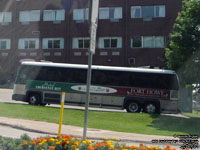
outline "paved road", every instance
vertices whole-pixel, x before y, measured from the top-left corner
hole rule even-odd
[[[26,104],[28,103],[17,101],[12,100],[12,98],[13,90],[11,89],[0,89],[0,102],[15,103]],[[122,112],[126,112],[125,110],[121,110],[109,109],[93,108],[90,107],[89,110],[93,110],[106,111]],[[64,108],[76,109],[80,109],[84,110],[86,108],[79,106],[73,106],[65,105]],[[53,105],[45,105],[48,107],[60,107],[60,105],[55,105],[51,104]]]
[[[15,103],[24,104],[28,104],[28,103],[17,101],[12,100],[12,98],[13,90],[11,89],[0,89],[0,102]],[[109,109],[95,108],[89,107],[89,110],[105,111],[119,112],[123,112],[126,113],[126,110],[121,110]],[[79,106],[75,106],[65,105],[64,108],[75,109],[83,110],[86,108]],[[180,117],[186,117],[180,114],[160,114],[162,115],[166,115]],[[60,105],[55,105],[51,104],[53,105],[45,105],[48,107],[60,107]]]

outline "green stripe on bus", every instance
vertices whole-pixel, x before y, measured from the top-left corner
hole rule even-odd
[[[27,79],[26,85],[26,89],[38,90],[47,91],[62,92],[70,92],[83,93],[85,93],[80,91],[74,90],[70,87],[77,85],[81,85],[80,84],[68,83],[56,82],[44,81],[28,80]]]

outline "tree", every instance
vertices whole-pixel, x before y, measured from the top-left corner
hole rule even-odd
[[[166,54],[165,52],[166,59],[166,63],[168,68],[174,70],[178,73],[180,81],[181,86],[184,87],[187,85],[198,84],[200,83],[200,27],[199,29],[200,23],[200,0],[184,0],[182,6],[182,11],[179,13],[172,30],[172,32],[169,37],[169,45],[167,49],[166,47]]]

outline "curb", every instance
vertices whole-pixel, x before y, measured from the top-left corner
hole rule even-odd
[[[1,127],[2,126],[10,127],[15,129],[22,130],[35,133],[44,134],[54,135],[57,136],[57,133],[53,132],[48,132],[35,129],[26,128],[21,126],[13,125],[6,123],[0,123]],[[120,142],[129,143],[138,143],[149,144],[153,144],[153,143],[149,141],[137,140],[124,139],[120,139]],[[87,136],[87,139],[94,140],[103,140],[103,138],[102,138]],[[82,136],[76,135],[67,134],[74,137],[82,138]],[[175,144],[171,143],[170,145],[175,146],[179,145],[180,144]],[[164,145],[161,143],[155,143],[158,145]],[[114,139],[108,138],[108,140],[112,140]]]

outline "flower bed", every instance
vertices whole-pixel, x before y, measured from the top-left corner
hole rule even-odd
[[[153,146],[148,147],[142,143],[138,146],[132,145],[133,146],[128,146],[124,143],[120,142],[119,138],[115,138],[112,140],[107,139],[109,138],[105,138],[101,141],[97,141],[85,140],[85,141],[76,137],[74,137],[66,135],[54,137],[47,137],[41,138],[39,137],[35,139],[31,139],[30,137],[25,134],[23,135],[22,135],[20,139],[16,139],[1,137],[0,135],[0,150],[176,150],[175,148],[171,148],[168,144],[165,148],[161,148]],[[184,150],[188,150],[190,149],[186,149]]]
[[[108,140],[108,138],[104,138],[101,142],[96,141],[86,140],[85,141],[77,138],[78,137],[67,136],[69,135],[65,135],[61,136],[53,137],[39,138],[33,139],[30,141],[24,141],[21,146],[22,146],[22,150],[177,150],[173,148],[170,147],[172,146],[167,145],[166,148],[162,149],[158,147],[152,146],[148,147],[143,144],[139,144],[139,146],[131,145],[133,146],[128,146],[124,143],[120,143],[119,139],[117,138],[112,139],[114,140]]]

